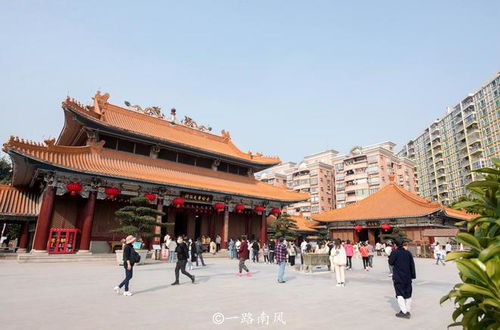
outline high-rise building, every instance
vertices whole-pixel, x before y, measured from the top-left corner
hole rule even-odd
[[[389,174],[394,173],[396,183],[409,191],[415,191],[414,178],[414,163],[405,158],[396,156],[394,152],[395,143],[388,141],[364,147],[353,147],[349,154],[338,156],[334,161],[335,173],[335,190],[336,208],[340,208],[363,199],[390,183]]]
[[[500,121],[500,71],[494,77],[486,82],[478,89],[467,96],[453,107],[449,107],[444,115],[436,120],[414,139],[408,142],[397,155],[411,159],[416,163],[416,174],[417,190],[420,196],[445,204],[449,204],[461,196],[466,194],[465,186],[476,178],[476,174],[470,172],[472,170],[491,165],[491,158],[499,157],[500,149],[499,129]]]
[[[287,213],[291,215],[301,214],[305,216],[342,207],[360,200],[370,195],[389,183],[389,174],[394,172],[396,182],[409,191],[414,191],[414,163],[408,159],[397,157],[394,153],[394,142],[384,142],[364,147],[354,147],[348,154],[340,155],[336,150],[330,150],[307,156],[298,164],[290,162],[278,165],[256,174],[256,179],[278,186],[285,186],[291,190],[309,193],[311,197],[306,201],[293,204],[286,208]]]

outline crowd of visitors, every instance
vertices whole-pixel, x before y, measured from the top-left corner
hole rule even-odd
[[[297,255],[304,264],[304,254],[327,254],[329,262],[328,268],[335,273],[336,286],[345,288],[346,280],[346,270],[353,270],[353,259],[362,261],[363,268],[366,272],[373,268],[373,258],[376,252],[378,256],[384,255],[388,258],[389,274],[392,278],[396,295],[396,299],[400,309],[396,316],[402,318],[410,318],[412,287],[412,280],[416,278],[413,256],[407,249],[402,240],[385,243],[377,243],[374,248],[368,241],[353,243],[349,240],[344,241],[340,239],[331,240],[327,239],[318,243],[305,240],[296,246],[296,242],[288,241],[283,237],[269,240],[261,246],[260,241],[243,236],[236,239],[230,238],[227,244],[230,259],[238,259],[238,269],[237,276],[241,278],[244,270],[247,277],[253,276],[246,264],[247,259],[255,263],[277,264],[277,283],[286,283],[285,276],[286,265],[295,266]],[[204,252],[215,254],[220,252],[222,241],[219,235],[213,240],[207,237],[203,237],[195,239],[187,238],[181,235],[174,239],[167,234],[164,238],[165,260],[170,263],[176,262],[175,271],[175,280],[171,285],[180,285],[180,272],[188,277],[195,284],[195,276],[188,273],[200,264],[206,266],[203,257]],[[123,296],[131,296],[129,285],[133,275],[133,267],[140,262],[140,256],[134,249],[133,243],[137,240],[134,236],[130,235],[124,240],[123,251],[123,264],[125,271],[125,279],[113,289],[118,293],[124,288]],[[451,242],[443,246],[436,243],[433,247],[436,263],[444,263],[444,259],[447,253],[451,252]]]

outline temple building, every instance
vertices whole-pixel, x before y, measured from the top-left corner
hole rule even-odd
[[[433,236],[449,236],[450,229],[457,230],[455,223],[459,221],[472,219],[477,216],[465,212],[448,208],[439,203],[427,200],[405,189],[395,182],[395,175],[390,173],[388,185],[366,198],[342,208],[318,214],[312,216],[314,220],[326,225],[329,231],[330,237],[354,241],[369,241],[373,244],[380,241],[380,235],[384,233],[391,233],[395,226],[404,230],[409,239],[415,242],[428,243],[433,243]],[[432,235],[426,234],[432,229]]]
[[[279,215],[283,206],[309,199],[308,195],[269,185],[255,179],[253,173],[281,163],[279,157],[266,157],[259,153],[243,152],[233,144],[229,133],[223,130],[221,135],[212,134],[210,127],[199,125],[187,116],[181,121],[177,120],[175,108],[166,119],[158,107],[143,108],[126,102],[126,108],[108,103],[109,95],[98,92],[93,99],[93,104],[85,105],[68,98],[62,103],[65,119],[64,126],[57,139],[50,139],[38,144],[12,136],[4,145],[3,150],[10,156],[13,165],[12,186],[0,186],[0,220],[22,223],[22,231],[19,243],[21,249],[58,253],[71,253],[77,251],[110,252],[110,242],[119,240],[123,235],[110,232],[119,226],[114,214],[116,210],[126,205],[131,196],[144,196],[150,200],[151,206],[167,214],[157,221],[176,223],[169,234],[176,236],[182,234],[194,238],[204,235],[212,238],[221,235],[223,249],[229,238],[245,234],[264,241],[267,235],[267,218],[269,214]],[[165,235],[167,229],[158,227],[157,234]],[[149,244],[158,244],[160,239],[156,239]]]

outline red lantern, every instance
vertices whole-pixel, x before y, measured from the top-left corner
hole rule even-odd
[[[184,205],[185,202],[184,199],[180,198],[181,197],[177,197],[173,199],[172,204],[173,204],[175,208],[179,208]]]
[[[278,208],[273,208],[272,207],[271,212],[275,217],[278,217],[281,212],[282,211]]]
[[[106,187],[104,192],[107,196],[108,199],[113,199],[117,196],[119,195],[120,191],[117,187]]]
[[[356,225],[355,227],[354,225],[354,231],[355,229],[358,233],[359,232],[364,228],[360,225]]]
[[[222,202],[218,202],[214,204],[214,209],[218,212],[219,212],[223,211],[225,207],[225,203]]]
[[[387,224],[382,224],[381,227],[384,231],[387,231],[391,229],[392,227],[391,225]]]
[[[238,213],[240,213],[244,211],[245,209],[245,205],[241,204],[237,204],[236,206],[235,204],[235,211]]]
[[[257,214],[260,215],[264,212],[265,208],[262,206],[258,205],[257,207],[256,205],[254,209]]]
[[[66,189],[70,192],[71,196],[74,196],[78,194],[82,189],[82,185],[76,182],[71,182],[66,185]]]
[[[151,202],[152,202],[157,198],[156,194],[150,193],[145,193],[144,196],[146,198]]]

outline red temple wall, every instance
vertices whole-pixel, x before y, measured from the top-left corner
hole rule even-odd
[[[103,200],[97,200],[95,207],[94,219],[93,223],[91,239],[94,240],[119,240],[123,238],[124,234],[118,233],[110,233],[110,231],[119,227],[119,223],[114,213],[122,207],[126,205],[115,201]]]
[[[53,212],[52,216],[52,220],[51,227],[56,228],[77,228],[77,220],[81,206],[81,202],[79,198],[70,198],[63,196],[55,199]]]

